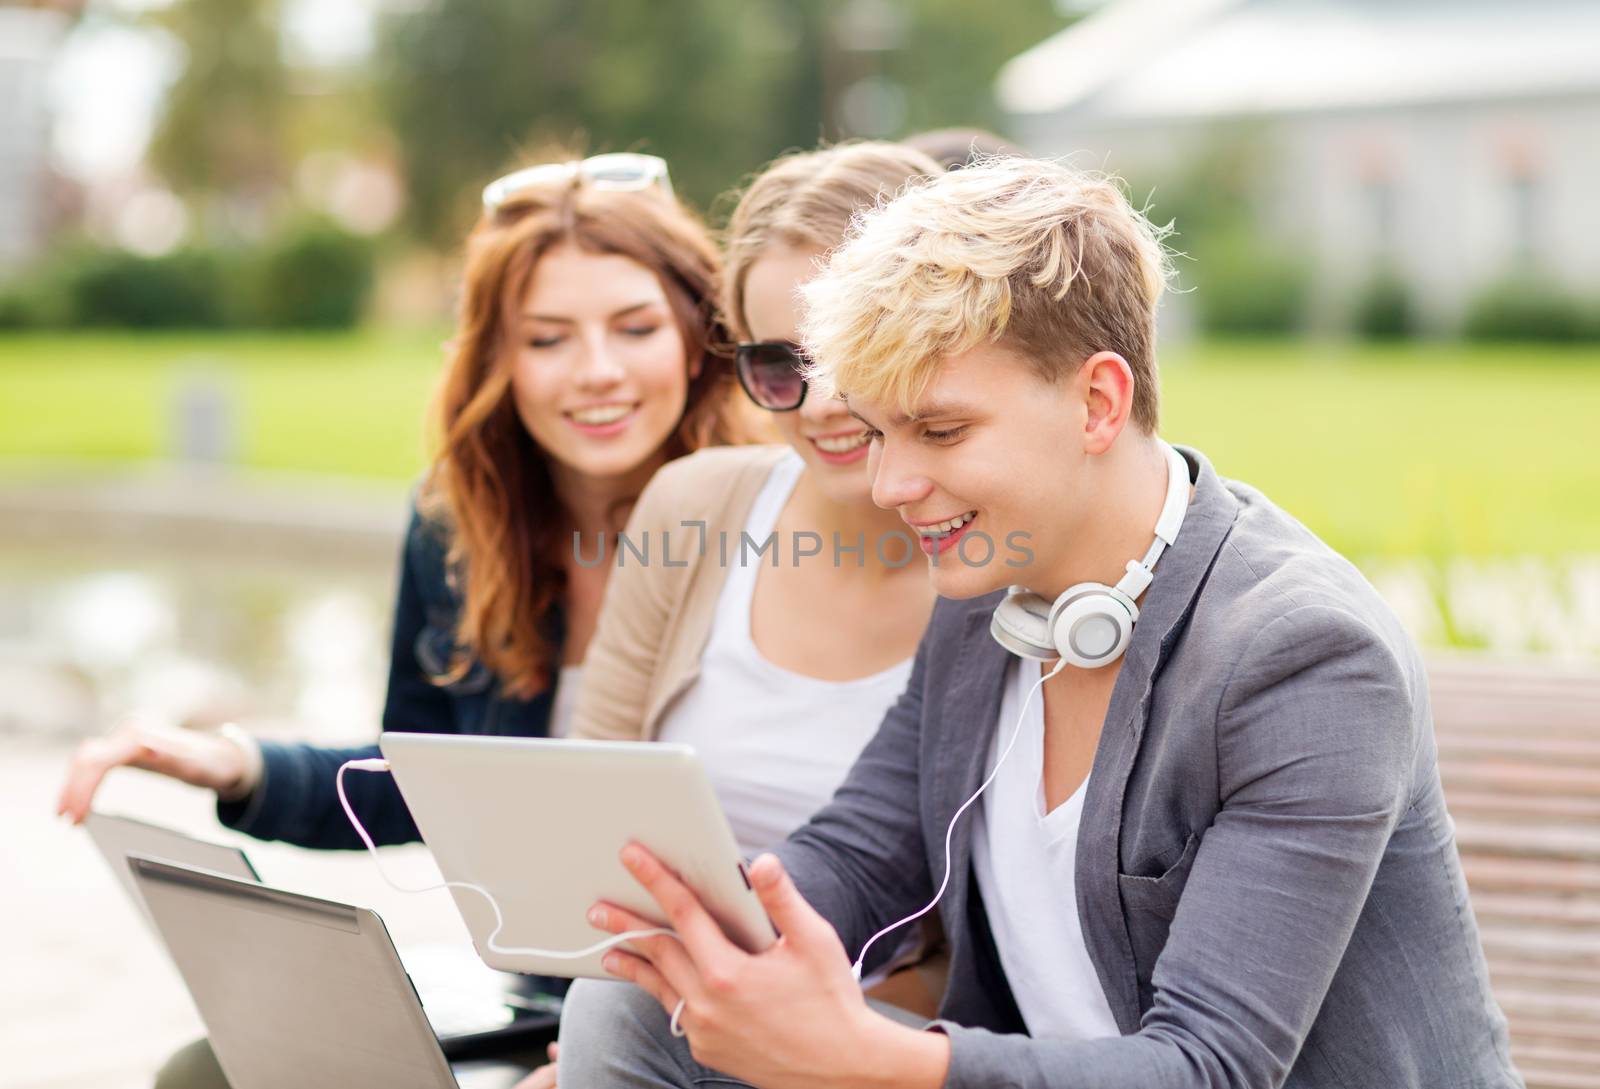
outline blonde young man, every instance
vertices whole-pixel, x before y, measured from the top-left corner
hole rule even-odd
[[[623,859],[668,915],[679,938],[653,937],[610,955],[608,968],[639,987],[578,984],[563,1029],[564,1086],[687,1085],[977,1087],[1514,1087],[1523,1084],[1508,1059],[1504,1019],[1493,1001],[1440,787],[1423,665],[1399,624],[1358,572],[1253,488],[1220,479],[1197,451],[1174,455],[1159,439],[1153,328],[1167,269],[1157,235],[1114,186],[1054,164],[1007,158],[939,178],[871,214],[805,291],[813,380],[837,391],[873,432],[874,498],[924,535],[938,603],[906,688],[833,801],[750,874],[783,939],[759,956],[732,947],[689,890],[636,844]],[[850,966],[874,935],[936,899],[952,959],[940,1020],[922,1030],[888,1019],[864,1003]],[[1031,563],[980,562],[979,532],[995,543],[1025,534]],[[644,924],[616,905],[596,905],[595,925],[618,933]],[[1044,648],[1074,660],[1057,668],[1011,652]],[[1033,593],[1001,602],[1012,582]]]

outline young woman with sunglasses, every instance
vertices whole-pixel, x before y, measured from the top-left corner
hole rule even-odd
[[[624,560],[613,574],[574,721],[582,737],[683,741],[696,747],[742,849],[753,852],[779,841],[827,799],[902,687],[933,600],[925,581],[913,578],[915,547],[895,512],[879,510],[871,501],[865,427],[837,400],[808,396],[796,350],[797,288],[813,274],[818,257],[841,240],[854,213],[937,168],[926,157],[896,144],[864,143],[793,155],[773,163],[745,192],[729,223],[722,295],[726,323],[737,336],[736,369],[749,399],[768,412],[787,445],[703,451],[663,469],[641,498],[625,535],[656,547],[653,565]],[[662,562],[662,543],[671,547],[673,566]]]
[[[735,381],[719,350],[727,335],[713,317],[720,257],[704,225],[672,196],[663,161],[652,156],[611,156],[520,171],[486,189],[484,213],[467,240],[462,300],[435,410],[437,455],[415,498],[401,559],[383,729],[542,736],[568,733],[578,671],[597,620],[608,567],[574,563],[574,532],[591,552],[620,528],[640,491],[663,463],[701,447],[745,439]],[[116,765],[145,768],[216,791],[221,822],[251,835],[317,848],[361,847],[335,796],[334,771],[346,760],[379,755],[376,746],[349,748],[256,742],[234,728],[212,734],[125,723],[106,737],[85,742],[72,759],[57,811],[81,822],[104,775]],[[416,841],[417,830],[390,776],[358,776],[347,781],[349,801],[380,845]],[[204,1042],[177,1055],[157,1085],[225,1084]]]

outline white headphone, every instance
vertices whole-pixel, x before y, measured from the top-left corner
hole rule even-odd
[[[1081,668],[1095,668],[1115,661],[1127,649],[1139,611],[1135,602],[1153,580],[1153,568],[1160,556],[1176,539],[1188,506],[1189,471],[1187,462],[1173,447],[1161,440],[1169,465],[1168,492],[1154,532],[1155,539],[1142,560],[1129,560],[1124,577],[1113,587],[1093,582],[1075,584],[1051,602],[1021,586],[1012,586],[993,614],[990,627],[992,636],[1005,648],[1022,657],[1046,661],[1057,659]]]

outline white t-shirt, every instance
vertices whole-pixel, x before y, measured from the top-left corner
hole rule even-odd
[[[1046,814],[1043,778],[1043,690],[1034,693],[1013,750],[979,801],[973,835],[974,870],[999,956],[1016,1002],[1032,1037],[1083,1040],[1121,1035],[1086,948],[1075,896],[1075,869],[1078,832],[1088,779],[1065,801]],[[1016,659],[1009,668],[987,766],[990,772],[1013,734],[1024,701],[1041,674],[1035,662]]]
[[[550,738],[569,738],[579,693],[583,668],[581,664],[561,666],[554,694],[547,733]]]
[[[697,680],[664,713],[658,740],[690,744],[696,749],[742,852],[749,856],[776,845],[826,803],[909,680],[910,659],[881,672],[843,683],[816,679],[777,666],[763,657],[751,638],[750,615],[758,564],[773,562],[771,548],[762,555],[737,547],[730,531],[727,578],[719,597]],[[758,545],[770,534],[804,467],[800,458],[792,453],[777,463],[750,510],[744,529]],[[779,547],[780,562],[789,553]],[[717,562],[709,550],[705,562]]]

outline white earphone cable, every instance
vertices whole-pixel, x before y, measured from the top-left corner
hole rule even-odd
[[[421,893],[449,888],[467,888],[484,897],[494,913],[496,926],[484,943],[490,951],[504,955],[524,955],[560,959],[582,959],[632,939],[656,936],[679,937],[671,929],[661,928],[623,932],[579,950],[567,951],[501,946],[496,940],[504,926],[504,918],[496,898],[486,889],[471,882],[447,881],[421,887],[405,887],[393,880],[384,869],[375,844],[354,812],[344,789],[343,776],[347,770],[382,772],[390,770],[387,760],[376,758],[347,761],[339,767],[335,779],[338,800],[351,824],[372,856],[380,877],[391,887],[403,893]],[[1030,688],[1010,737],[994,766],[975,792],[958,809],[949,822],[944,839],[945,873],[933,900],[917,911],[878,931],[865,943],[852,967],[853,976],[859,981],[867,953],[880,938],[925,915],[935,908],[947,889],[951,875],[951,844],[956,823],[991,784],[1014,748],[1033,697],[1047,680],[1055,676],[1068,663],[1062,658]]]
[[[623,932],[576,951],[558,951],[534,948],[500,946],[496,940],[504,926],[504,918],[496,898],[486,889],[474,883],[458,881],[446,881],[422,887],[406,887],[395,882],[385,871],[375,844],[354,812],[345,792],[343,777],[347,770],[382,772],[390,770],[388,761],[381,758],[349,760],[339,767],[335,779],[336,792],[341,806],[350,822],[372,856],[379,875],[389,886],[403,893],[414,894],[449,888],[465,888],[476,892],[486,899],[494,914],[496,926],[484,943],[490,951],[503,955],[522,955],[567,960],[583,959],[622,943],[639,938],[658,936],[678,938],[675,932],[665,927]]]
[[[880,930],[865,943],[852,967],[853,975],[858,982],[861,978],[865,959],[870,948],[882,937],[905,925],[918,919],[934,909],[946,890],[951,876],[951,846],[954,827],[964,813],[993,781],[1018,740],[1031,700],[1045,682],[1056,675],[1067,664],[1065,659],[1060,659],[1050,671],[1042,675],[1029,691],[1009,740],[993,768],[974,794],[957,810],[948,824],[944,840],[945,872],[938,890],[932,900],[918,911]]]

